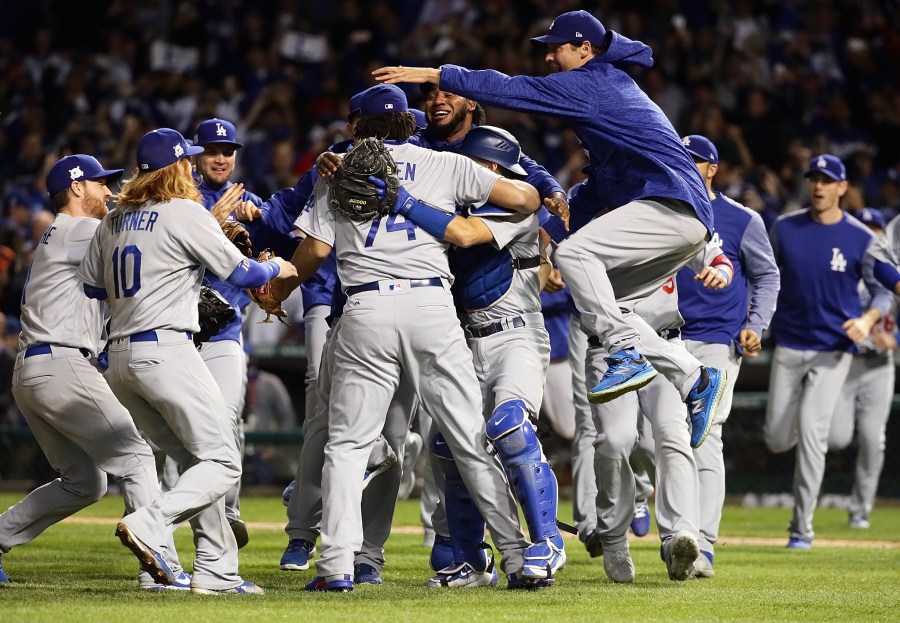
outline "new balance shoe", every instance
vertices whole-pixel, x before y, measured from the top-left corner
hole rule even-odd
[[[710,578],[714,577],[715,573],[713,565],[713,553],[702,550],[700,556],[698,556],[693,565],[693,571],[691,575],[692,578]]]
[[[533,544],[525,550],[522,572],[522,577],[526,579],[551,579],[565,565],[566,555],[564,547],[557,546],[549,537],[541,541]]]
[[[383,437],[379,437],[374,451],[370,458],[363,476],[363,491],[378,476],[390,469],[397,464],[398,460],[397,455]]]
[[[635,536],[641,537],[646,536],[649,532],[651,524],[651,519],[648,504],[642,504],[635,507],[633,517],[629,527]]]
[[[451,541],[450,537],[435,534],[434,541],[432,547],[430,557],[430,565],[433,571],[438,571],[454,565],[454,558]]]
[[[604,552],[604,569],[608,578],[615,583],[632,583],[635,579],[635,569],[629,549],[615,551],[608,551]]]
[[[192,586],[190,591],[194,594],[205,595],[220,595],[235,594],[246,595],[248,594],[261,595],[265,594],[264,590],[257,585],[249,581],[244,581],[239,585],[234,587],[222,589],[205,588],[197,586]]]
[[[620,350],[616,355],[605,358],[608,368],[598,384],[588,391],[588,401],[593,404],[603,404],[629,392],[634,391],[650,383],[658,373],[650,363],[633,348]]]
[[[175,574],[161,553],[153,549],[134,535],[128,526],[121,522],[116,527],[115,534],[124,546],[131,550],[138,559],[142,570],[148,573],[156,583],[164,585],[172,585],[176,579]]]
[[[727,384],[726,371],[703,366],[700,372],[700,376],[688,395],[686,403],[691,425],[691,433],[690,444],[692,448],[697,448],[704,442],[715,420],[717,411]]]
[[[849,519],[849,527],[855,529],[870,529],[870,524],[867,517],[861,516],[851,516]]]
[[[235,537],[238,549],[241,549],[249,543],[249,535],[246,524],[243,520],[238,519],[230,522],[230,527]]]
[[[4,570],[2,564],[2,560],[0,560],[0,585],[12,583],[11,582],[10,578]]]
[[[700,554],[698,543],[694,535],[686,531],[679,531],[664,544],[664,557],[670,580],[685,581],[690,577],[694,562]]]
[[[477,570],[468,562],[448,567],[437,572],[435,576],[427,581],[426,585],[430,587],[443,588],[459,588],[497,585],[499,577],[494,565],[492,557],[487,568],[482,571]]]
[[[373,566],[367,563],[357,563],[354,567],[354,584],[362,584],[381,585],[383,581],[379,570]]]
[[[798,537],[790,537],[788,542],[785,548],[796,550],[811,550],[813,546],[812,547],[812,542]]]
[[[192,579],[191,575],[181,570],[176,576],[174,581],[170,585],[166,585],[157,583],[144,584],[140,584],[140,587],[145,590],[175,590],[186,591],[191,590],[191,583]],[[142,574],[142,578],[147,577]]]
[[[533,590],[550,587],[555,583],[555,578],[545,579],[539,579],[525,578],[514,572],[509,574],[507,577],[508,583],[507,588],[510,590]]]
[[[349,574],[326,576],[316,576],[306,585],[305,590],[312,592],[349,592],[353,590],[353,581]]]
[[[290,539],[287,547],[280,561],[280,569],[284,571],[300,571],[309,569],[309,560],[316,555],[316,549],[314,543],[301,539]]]
[[[283,490],[282,497],[282,502],[285,507],[288,507],[293,496],[296,486],[296,480],[292,480],[287,487]]]

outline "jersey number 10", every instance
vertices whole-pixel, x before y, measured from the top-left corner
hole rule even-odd
[[[115,248],[112,256],[114,289],[114,298],[133,297],[140,290],[141,284],[140,276],[141,266],[141,251],[136,245],[128,245],[120,250],[119,246]],[[129,255],[131,259],[130,281],[128,277]]]

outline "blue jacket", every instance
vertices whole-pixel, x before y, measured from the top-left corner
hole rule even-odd
[[[440,88],[497,107],[567,119],[590,157],[589,178],[598,201],[595,210],[612,209],[642,198],[661,197],[681,200],[693,207],[699,219],[712,235],[713,216],[706,189],[695,163],[682,144],[672,125],[659,108],[637,85],[623,68],[632,64],[648,67],[652,65],[652,52],[648,46],[614,33],[608,50],[579,68],[542,77],[510,76],[491,70],[473,71],[453,65],[442,65]]]

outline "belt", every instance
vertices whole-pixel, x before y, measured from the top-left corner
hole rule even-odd
[[[534,268],[539,266],[541,262],[541,256],[531,256],[533,257],[521,258],[513,258],[511,261],[511,265],[513,269],[520,270]]]
[[[497,321],[486,325],[478,326],[468,326],[466,329],[471,336],[475,338],[484,338],[507,329],[516,328],[521,328],[526,326],[525,320],[519,315],[505,321]]]
[[[408,280],[410,288],[427,287],[443,287],[443,281],[437,277],[425,279],[414,279]],[[347,287],[346,293],[349,297],[361,292],[376,291],[380,289],[380,280],[356,286]],[[384,280],[388,282],[393,280]]]
[[[130,342],[134,343],[137,342],[145,342],[158,341],[156,330],[149,330],[133,334],[129,338]],[[192,340],[192,334],[189,332],[184,332],[188,340]]]
[[[40,355],[52,354],[52,346],[49,344],[40,344],[27,348],[24,353],[24,358],[27,358]],[[90,358],[90,351],[84,348],[78,348],[79,352],[86,358]],[[68,348],[75,348],[73,347],[65,347]]]

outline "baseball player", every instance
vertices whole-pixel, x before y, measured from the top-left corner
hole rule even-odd
[[[165,128],[146,133],[137,143],[137,172],[123,184],[115,209],[101,221],[78,273],[89,296],[108,300],[111,310],[108,383],[145,433],[183,469],[172,490],[124,517],[117,527],[116,536],[140,559],[142,568],[162,584],[173,582],[172,571],[162,554],[167,537],[178,523],[190,520],[197,550],[190,590],[199,594],[262,594],[262,589],[238,575],[237,543],[225,517],[223,496],[240,478],[241,468],[233,421],[211,374],[193,345],[191,333],[198,330],[197,301],[205,268],[239,287],[257,287],[280,275],[287,278],[297,274],[290,264],[279,259],[263,263],[245,258],[221,231],[215,218],[196,201],[201,198],[192,178],[189,157],[202,153],[203,147],[189,145],[178,132]]]
[[[722,449],[722,428],[730,412],[733,392],[743,356],[756,357],[760,351],[762,334],[772,319],[780,285],[779,274],[763,221],[757,213],[712,190],[712,181],[718,169],[718,153],[715,145],[704,136],[690,135],[681,140],[693,158],[705,182],[715,217],[716,229],[713,242],[719,245],[732,264],[735,277],[730,287],[720,291],[703,288],[685,268],[677,274],[678,306],[685,323],[681,331],[686,348],[705,365],[726,370],[727,382],[717,417],[706,443],[694,450],[701,490],[698,524],[700,532],[699,546],[703,556],[698,558],[694,570],[701,577],[712,577],[714,551],[725,495],[725,470]]]
[[[301,280],[309,276],[333,248],[337,250],[338,270],[343,289],[348,296],[334,350],[335,366],[330,398],[329,433],[323,477],[322,557],[317,563],[318,575],[307,586],[308,590],[351,591],[354,554],[362,544],[360,504],[362,481],[346,475],[363,473],[370,447],[385,424],[385,413],[402,374],[406,375],[451,449],[462,477],[486,521],[503,556],[502,565],[513,587],[522,586],[523,554],[528,544],[518,525],[517,509],[498,466],[483,449],[485,430],[476,378],[448,288],[452,281],[443,238],[396,215],[362,224],[330,209],[326,184],[320,180],[314,192],[308,226],[299,221],[308,235],[293,257]],[[394,160],[401,163],[400,184],[442,209],[432,222],[435,233],[445,231],[457,205],[480,205],[487,201],[528,212],[540,205],[536,191],[527,185],[506,180],[463,157],[426,150],[404,143],[415,128],[404,94],[397,87],[381,85],[366,91],[354,137],[385,136]]]
[[[545,77],[509,76],[493,71],[471,71],[450,64],[437,68],[384,67],[372,73],[381,82],[435,83],[445,90],[503,108],[567,118],[590,156],[589,178],[594,187],[595,214],[612,207],[559,246],[554,257],[582,314],[582,322],[592,334],[600,336],[613,361],[604,377],[588,391],[592,402],[601,403],[651,382],[658,369],[678,387],[692,420],[692,445],[699,446],[707,435],[726,384],[721,371],[704,367],[682,347],[670,345],[629,310],[652,293],[704,247],[713,230],[711,207],[700,176],[667,118],[625,71],[629,65],[651,66],[653,52],[645,45],[608,31],[587,11],[573,11],[556,17],[548,34],[532,41],[547,48],[545,59],[560,72]]]
[[[850,445],[855,429],[858,446],[854,482],[851,491],[849,509],[849,524],[851,528],[869,529],[869,518],[873,505],[884,460],[886,424],[890,414],[893,395],[895,374],[893,353],[896,347],[894,314],[889,312],[874,326],[868,339],[860,345],[859,352],[854,354],[844,386],[838,398],[831,423],[828,444],[829,450],[841,450]],[[857,218],[879,238],[884,234],[885,220],[880,211],[868,207],[857,213]],[[859,289],[862,307],[868,307],[872,297],[862,283]]]
[[[540,312],[539,239],[537,218],[486,205],[470,210],[468,218],[459,217],[459,234],[448,227],[445,239],[457,246],[450,251],[450,266],[456,280],[452,289],[459,306],[466,312],[464,321],[477,377],[482,389],[488,437],[507,474],[513,493],[522,507],[533,545],[526,550],[522,576],[550,580],[565,561],[564,543],[556,525],[557,481],[541,449],[531,420],[536,419],[541,402],[550,353],[549,338]],[[439,570],[428,585],[444,587],[476,586],[496,583],[497,577],[483,550],[484,524],[443,437],[436,435],[431,446],[444,477],[444,499],[454,564]],[[457,151],[506,176],[525,176],[525,170],[519,166],[520,150],[518,142],[509,132],[489,126],[480,126],[469,131]],[[428,227],[427,215],[423,223],[415,213],[407,218],[417,225]]]
[[[829,430],[836,403],[849,370],[856,345],[863,342],[879,319],[888,313],[891,296],[863,266],[874,236],[867,228],[841,210],[840,199],[847,192],[846,170],[840,159],[830,153],[813,157],[806,172],[811,208],[780,217],[772,227],[770,237],[781,276],[781,286],[771,330],[776,344],[770,376],[770,389],[764,433],[767,445],[772,452],[785,452],[796,446],[797,450],[793,489],[794,507],[787,547],[796,550],[810,550],[814,536],[812,519],[823,475]],[[864,313],[857,290],[860,279],[865,279],[873,298],[869,307]]]
[[[86,297],[76,273],[112,196],[108,186],[123,176],[122,169],[106,170],[95,158],[80,153],[62,158],[47,172],[46,185],[58,215],[39,240],[22,297],[20,351],[16,357],[12,391],[18,406],[51,465],[60,473],[59,478],[38,488],[0,516],[0,556],[15,546],[29,542],[50,526],[99,500],[106,493],[107,473],[119,478],[127,514],[154,501],[160,493],[152,452],[138,432],[127,410],[118,402],[92,360],[100,349],[106,316],[106,305]],[[165,554],[174,572],[173,584],[183,588],[189,586],[190,578],[180,570],[175,552],[168,548]],[[141,574],[141,587],[154,588],[155,582],[146,574]],[[0,563],[0,583],[10,582]]]

